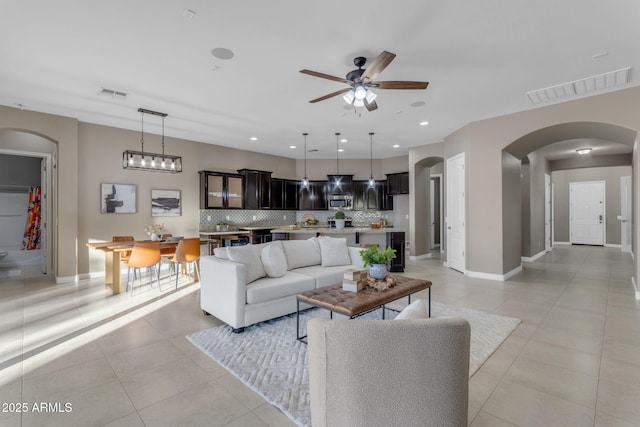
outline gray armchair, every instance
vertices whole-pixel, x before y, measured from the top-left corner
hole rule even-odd
[[[308,323],[308,348],[312,427],[437,426],[467,427],[470,326],[466,320],[458,318],[440,318],[409,320],[331,320],[324,318],[313,318]]]

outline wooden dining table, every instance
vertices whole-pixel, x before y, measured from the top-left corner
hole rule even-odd
[[[103,251],[105,254],[105,285],[111,287],[115,295],[121,293],[121,256],[122,252],[131,251],[136,241],[127,241],[125,242],[89,242],[85,245],[90,249]],[[160,249],[176,248],[179,241],[160,241]]]

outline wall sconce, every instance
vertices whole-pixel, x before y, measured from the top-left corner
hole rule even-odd
[[[137,109],[141,114],[141,151],[127,150],[123,152],[123,169],[129,169],[150,171],[174,173],[182,172],[182,160],[180,156],[169,155],[164,153],[164,119],[168,114],[162,113],[141,108]],[[144,114],[150,114],[162,117],[162,154],[146,152],[144,150]]]

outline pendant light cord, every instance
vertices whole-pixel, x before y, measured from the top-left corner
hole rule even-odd
[[[144,112],[141,112],[141,150],[143,154],[144,152]]]
[[[336,175],[339,175],[339,138],[340,134],[338,131],[336,134],[335,132],[336,138],[336,160],[337,166]]]
[[[304,177],[306,180],[307,176],[307,137],[308,133],[304,132],[306,133],[303,133],[304,139]]]

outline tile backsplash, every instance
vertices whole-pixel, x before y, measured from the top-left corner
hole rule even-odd
[[[213,226],[220,222],[225,222],[231,224],[243,224],[241,225],[256,224],[283,225],[298,223],[302,221],[302,216],[306,213],[310,213],[321,222],[325,222],[336,213],[333,211],[306,211],[272,210],[224,210],[217,209],[213,210],[200,210],[200,223],[201,227]],[[385,211],[346,211],[347,217],[352,219],[356,223],[366,223],[377,220],[382,218],[386,219],[390,218],[391,212]]]

